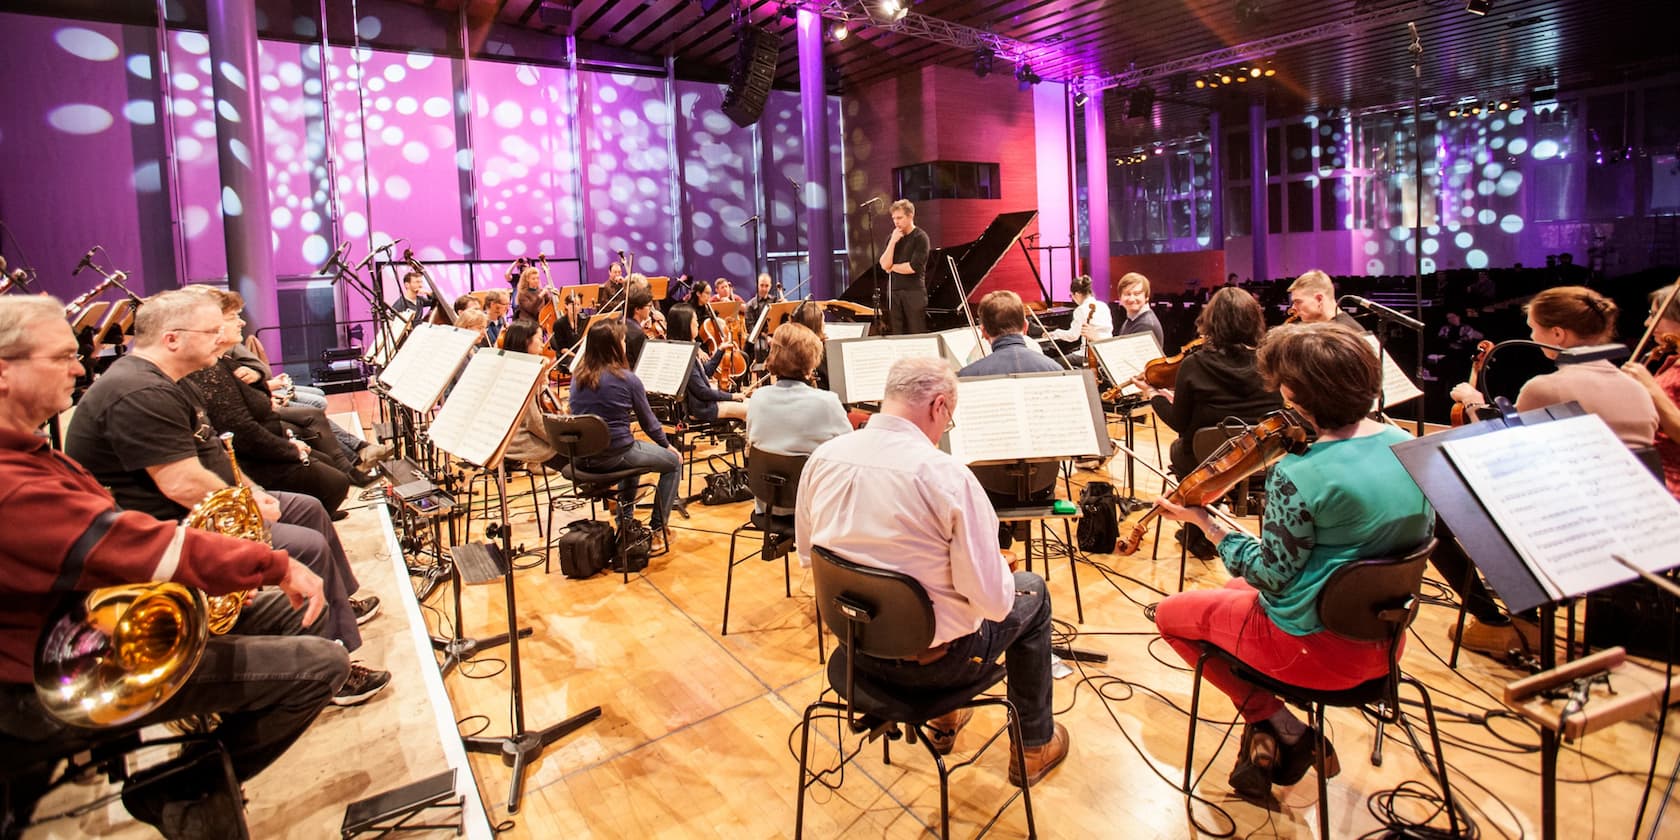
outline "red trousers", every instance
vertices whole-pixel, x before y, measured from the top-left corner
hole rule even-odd
[[[1237,577],[1220,589],[1188,591],[1170,596],[1158,604],[1155,620],[1161,636],[1193,667],[1201,654],[1196,642],[1208,642],[1232,654],[1253,669],[1281,681],[1308,688],[1333,690],[1346,689],[1386,674],[1388,666],[1387,644],[1380,642],[1356,642],[1325,631],[1299,637],[1283,631],[1267,617],[1256,590],[1244,580]],[[1237,677],[1223,660],[1210,657],[1204,669],[1204,677],[1232,699],[1247,723],[1263,721],[1284,706],[1280,699]]]

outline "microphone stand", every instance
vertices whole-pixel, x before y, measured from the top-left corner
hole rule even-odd
[[[1413,149],[1416,172],[1414,180],[1414,207],[1418,208],[1416,215],[1413,240],[1415,249],[1414,305],[1417,319],[1419,323],[1414,372],[1422,372],[1424,364],[1424,343],[1421,325],[1424,316],[1422,294],[1423,229],[1422,208],[1423,173],[1421,109],[1421,64],[1423,49],[1415,22],[1409,22],[1408,27],[1413,37],[1407,48],[1411,54],[1414,73],[1413,120]],[[1416,434],[1423,436],[1427,394],[1420,389],[1416,411]]]
[[[1338,308],[1343,301],[1352,299],[1356,306],[1376,316],[1380,322],[1379,327],[1395,324],[1411,329],[1418,333],[1419,346],[1422,346],[1422,322],[1358,296],[1345,295],[1337,301]],[[1373,331],[1377,339],[1379,365],[1387,352],[1385,336],[1386,328]],[[1416,425],[1416,433],[1421,436],[1424,430],[1422,397],[1420,395]],[[1377,414],[1386,419],[1386,394],[1379,388]]]
[[[968,302],[968,292],[962,282],[954,257],[947,253],[945,257],[954,282],[959,293],[959,306],[968,322],[970,328],[975,335],[984,355],[989,351],[989,345],[979,327]]]
[[[1066,353],[1061,349],[1058,343],[1054,338],[1048,339],[1050,347],[1055,350],[1057,355],[1067,369],[1071,370],[1075,369]],[[1039,328],[1040,333],[1047,336],[1050,331],[1045,326],[1035,310],[1029,306],[1024,307],[1030,321]]]
[[[884,275],[881,282],[872,283],[872,305],[875,310],[878,335],[890,335],[890,323],[882,303],[882,282],[890,283],[891,272],[883,272]],[[871,256],[870,271],[873,272],[879,269],[879,256],[877,242],[873,227],[873,213],[866,213],[864,219],[867,230],[866,237],[869,243]],[[890,289],[887,299],[890,305]]]

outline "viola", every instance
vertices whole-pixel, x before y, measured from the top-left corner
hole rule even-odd
[[[1204,507],[1217,501],[1244,479],[1274,464],[1286,454],[1303,454],[1316,436],[1311,427],[1300,415],[1288,408],[1269,415],[1240,434],[1230,438],[1180,482],[1165,498],[1175,504],[1190,507]],[[1131,533],[1115,550],[1119,554],[1130,555],[1136,552],[1147,533],[1150,521],[1160,515],[1161,508],[1157,504],[1137,522]]]
[[[1477,344],[1477,355],[1470,371],[1468,382],[1473,388],[1477,386],[1478,381],[1492,349],[1495,345],[1493,341],[1483,340]],[[1462,403],[1455,403],[1452,408],[1450,418],[1450,424],[1455,427],[1464,425],[1474,420],[1471,410]]]
[[[1680,354],[1680,334],[1670,333],[1662,333],[1654,338],[1653,342],[1644,355],[1638,358],[1638,362],[1643,365],[1654,374],[1659,373],[1676,354]]]
[[[1205,337],[1200,337],[1185,344],[1178,354],[1149,361],[1145,366],[1141,376],[1150,387],[1158,390],[1175,388],[1177,375],[1185,359],[1205,346],[1206,342]]]

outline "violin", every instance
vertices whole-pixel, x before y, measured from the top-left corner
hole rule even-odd
[[[1483,340],[1477,344],[1477,354],[1469,374],[1468,383],[1475,388],[1492,349],[1496,346],[1493,341]],[[1450,418],[1450,424],[1454,427],[1462,426],[1474,420],[1469,407],[1462,403],[1455,403],[1452,408]]]
[[[1643,365],[1653,374],[1659,373],[1676,354],[1680,352],[1680,334],[1670,333],[1663,333],[1656,336],[1651,345],[1644,355],[1638,358],[1638,362]]]
[[[1140,376],[1150,387],[1158,390],[1173,388],[1180,368],[1187,357],[1206,345],[1206,337],[1199,337],[1185,344],[1178,354],[1149,361]]]
[[[1244,479],[1274,464],[1286,454],[1303,454],[1316,436],[1310,425],[1295,411],[1284,409],[1272,413],[1240,434],[1230,438],[1180,482],[1165,498],[1175,504],[1190,507],[1204,507],[1218,500]],[[1157,504],[1137,522],[1129,536],[1116,547],[1116,553],[1129,556],[1137,551],[1152,519],[1160,515],[1161,508]]]

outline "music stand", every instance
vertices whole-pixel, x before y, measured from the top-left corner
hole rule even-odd
[[[598,283],[581,283],[575,285],[564,287],[560,290],[563,302],[565,294],[574,294],[578,296],[581,309],[591,309],[599,302],[602,285]]]
[[[668,294],[670,279],[668,276],[655,276],[646,278],[652,299],[656,301],[661,301],[666,299]]]
[[[741,310],[744,304],[740,301],[723,301],[714,299],[710,306],[715,317],[726,320],[735,317]]]

